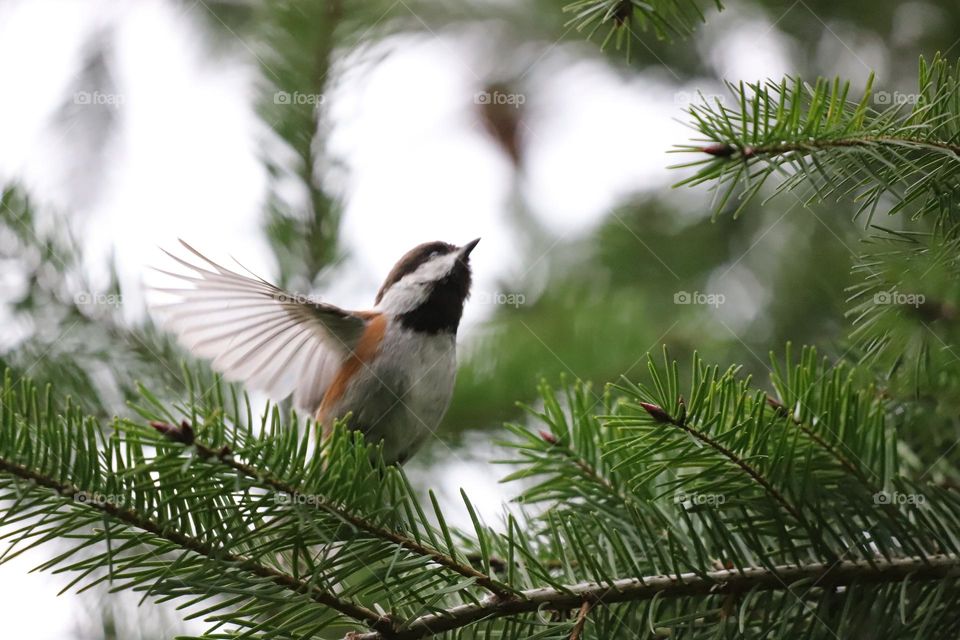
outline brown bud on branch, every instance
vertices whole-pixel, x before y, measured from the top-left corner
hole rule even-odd
[[[149,425],[155,429],[167,438],[173,441],[188,445],[194,444],[195,435],[193,430],[188,421],[184,418],[179,426],[164,422],[158,421],[150,421]]]
[[[659,406],[653,403],[639,402],[640,406],[658,423],[672,423],[673,421],[670,415]]]
[[[785,406],[778,400],[772,396],[768,395],[766,399],[767,404],[772,408],[773,408],[777,415],[784,416],[788,415],[788,412]]]
[[[724,157],[724,158],[732,156],[737,149],[731,145],[724,143],[718,143],[699,148],[701,152],[718,157]]]
[[[558,441],[557,437],[554,434],[540,429],[539,434],[544,441],[552,445],[557,445]]]

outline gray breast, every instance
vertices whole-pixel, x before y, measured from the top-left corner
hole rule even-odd
[[[450,334],[425,334],[396,326],[387,331],[379,354],[367,369],[357,374],[357,380],[336,411],[338,417],[352,412],[351,428],[361,429],[370,442],[384,442],[384,455],[388,462],[402,462],[433,435],[449,405],[455,382],[456,366],[455,337]]]

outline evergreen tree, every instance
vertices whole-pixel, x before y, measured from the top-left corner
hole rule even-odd
[[[519,497],[498,527],[483,522],[466,491],[461,496],[474,526],[456,529],[433,491],[421,494],[401,468],[381,464],[378,449],[342,428],[319,444],[283,406],[256,412],[240,388],[224,384],[198,363],[180,364],[181,354],[153,329],[131,328],[83,308],[70,294],[71,251],[25,232],[6,245],[10,258],[32,263],[37,277],[16,312],[35,321],[52,310],[106,341],[80,340],[110,381],[43,350],[51,338],[39,331],[6,357],[0,412],[0,534],[9,544],[0,562],[36,548],[48,556],[41,568],[71,575],[70,589],[104,585],[182,607],[185,617],[207,621],[206,638],[350,638],[354,640],[446,638],[796,637],[955,638],[960,632],[960,481],[955,450],[960,392],[957,316],[960,291],[960,66],[938,55],[920,61],[915,99],[886,106],[871,76],[857,94],[846,79],[782,79],[729,85],[729,99],[697,104],[688,113],[699,139],[677,147],[697,170],[678,183],[713,188],[716,225],[694,230],[698,235],[787,200],[825,216],[852,201],[865,237],[847,292],[848,339],[840,353],[824,356],[814,346],[786,347],[770,356],[769,379],[686,352],[680,365],[671,354],[629,354],[645,363],[602,388],[587,382],[542,383],[523,417],[509,423],[502,447],[503,481],[517,485]],[[269,225],[286,279],[314,276],[335,254],[336,206],[316,183],[314,118],[308,110],[287,111],[275,128],[296,152],[299,176],[311,189],[307,214],[274,211]],[[581,0],[568,5],[574,27],[626,48],[644,28],[666,37],[686,36],[703,17],[696,1]],[[283,7],[269,12],[270,35],[294,29],[293,52],[263,63],[281,69],[269,91],[321,91],[341,10],[336,3],[309,19],[330,26],[318,33]],[[6,192],[2,209],[10,228],[31,227],[32,208],[16,189]],[[306,68],[282,60],[305,60],[303,49],[316,51]]]

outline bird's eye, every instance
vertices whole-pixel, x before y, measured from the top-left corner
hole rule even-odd
[[[429,255],[429,259],[432,259],[437,257],[440,255],[439,251],[433,250]]]

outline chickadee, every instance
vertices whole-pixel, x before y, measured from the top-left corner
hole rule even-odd
[[[193,255],[186,259],[164,252],[192,273],[188,275],[158,270],[179,279],[186,287],[154,289],[176,297],[176,301],[154,306],[166,327],[177,334],[182,344],[196,355],[208,359],[227,379],[240,381],[279,400],[293,394],[295,406],[312,413],[326,434],[336,420],[351,414],[349,428],[362,431],[369,442],[382,442],[385,462],[403,464],[438,426],[450,403],[456,372],[456,334],[471,283],[469,256],[480,238],[459,247],[441,241],[424,243],[407,252],[392,269],[377,294],[372,311],[349,311],[287,292],[257,277],[244,275],[218,265],[181,240],[183,247]]]

